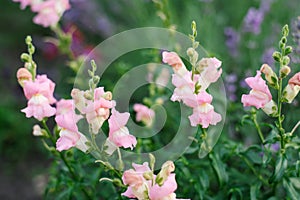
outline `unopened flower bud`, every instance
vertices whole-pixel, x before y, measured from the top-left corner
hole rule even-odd
[[[276,51],[272,54],[272,58],[273,57],[275,61],[280,62],[281,54],[280,52]]]
[[[160,97],[156,99],[155,102],[157,104],[162,105],[164,102],[163,98]]]
[[[47,134],[45,130],[40,128],[40,126],[38,125],[34,125],[33,128],[33,135],[36,136],[46,136]]]
[[[152,180],[153,178],[153,173],[150,171],[148,171],[144,173],[143,176],[146,180]]]
[[[163,185],[163,184],[167,179],[171,173],[175,170],[175,166],[173,162],[172,161],[168,161],[164,163],[161,170],[157,176],[156,181],[158,185]]]
[[[93,99],[93,95],[89,92],[91,91],[88,91],[84,92],[84,96],[83,94],[84,98],[86,98],[88,100],[92,100]]]
[[[23,62],[27,62],[31,59],[30,58],[29,54],[26,53],[22,53],[21,55],[21,59]]]
[[[285,52],[284,50],[285,55],[287,55],[293,52],[293,48],[291,46],[288,46],[285,48]]]
[[[108,100],[112,100],[112,93],[109,91],[108,91],[104,93],[104,99]]]
[[[288,56],[284,56],[282,62],[283,65],[288,65],[290,62],[290,58]]]
[[[25,43],[28,45],[32,43],[32,39],[31,36],[27,36],[25,40]]]
[[[290,67],[289,67],[285,65],[286,66],[283,66],[280,70],[280,76],[281,78],[285,78],[291,71]]]
[[[23,87],[25,82],[27,81],[31,81],[32,79],[32,74],[25,68],[20,68],[17,72],[17,77],[19,84]]]
[[[284,36],[288,36],[289,33],[289,29],[287,23],[282,29],[282,35]]]
[[[278,109],[278,108],[276,104],[272,99],[271,101],[266,104],[265,105],[262,109],[266,114],[270,116],[274,116],[274,118],[277,113]]]
[[[272,87],[276,87],[278,84],[278,78],[276,74],[268,64],[263,64],[260,69],[260,71],[264,74],[267,81]]]
[[[195,50],[192,48],[188,48],[187,53],[188,56],[191,57],[193,56]]]

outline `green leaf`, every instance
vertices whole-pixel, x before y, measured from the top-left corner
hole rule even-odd
[[[300,194],[294,187],[291,181],[290,181],[291,179],[288,180],[284,179],[283,181],[283,185],[286,190],[287,190],[289,197],[293,200],[298,200],[300,195]]]
[[[290,177],[289,179],[291,183],[292,183],[294,187],[300,190],[300,178],[298,177]]]
[[[212,152],[213,153],[209,153],[209,157],[211,161],[213,169],[214,169],[217,175],[220,187],[221,187],[228,182],[228,175],[225,168],[225,164],[221,161],[219,155]]]
[[[251,184],[250,191],[250,196],[251,200],[256,200],[258,195],[259,189],[260,191],[261,183],[262,182],[258,182],[256,183],[252,185]]]
[[[284,174],[288,164],[287,160],[284,155],[280,154],[278,160],[277,158],[275,169],[273,174],[269,180],[270,183],[277,182],[282,178]]]

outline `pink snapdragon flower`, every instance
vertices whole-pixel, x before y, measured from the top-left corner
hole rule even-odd
[[[34,23],[41,25],[45,27],[53,26],[57,24],[64,12],[70,8],[69,0],[49,0],[34,4],[31,7],[32,11],[38,13],[33,19]]]
[[[216,58],[214,57],[212,58],[204,58],[199,61],[198,66],[199,64],[198,71],[200,71],[200,76],[198,82],[201,87],[200,89],[201,91],[205,91],[209,86],[212,83],[216,82],[219,78],[221,76],[222,70],[220,67],[221,67],[222,62]]]
[[[104,92],[104,87],[100,87],[95,89],[94,94],[94,101],[87,101],[87,106],[85,110],[84,111],[86,115],[86,119],[91,126],[93,134],[97,134],[98,132],[105,120],[107,120],[110,114],[110,109],[114,107],[115,105],[115,101],[111,101],[112,96],[110,92]]]
[[[288,84],[285,88],[283,94],[283,96],[288,103],[291,103],[298,94],[300,90],[300,71],[293,76],[293,77],[289,79]]]
[[[23,68],[19,68],[17,72],[17,75],[18,83],[23,87],[26,81],[32,81],[32,74],[27,70],[29,69]]]
[[[185,66],[180,57],[174,52],[170,52],[164,51],[162,54],[162,61],[165,63],[171,65],[175,73],[181,76],[185,75],[188,71]]]
[[[20,2],[20,5],[21,9],[24,9],[31,4],[32,0],[13,0],[13,2]]]
[[[126,125],[130,115],[128,112],[124,113],[120,113],[113,108],[112,111],[112,113],[109,119],[108,118],[109,126],[109,140],[117,146],[120,147],[129,148],[130,146],[131,150],[136,146],[137,142],[136,138],[132,135],[130,134],[128,128],[124,125]]]
[[[136,121],[140,122],[140,121],[147,125],[147,126],[151,126],[151,125],[153,122],[155,116],[155,112],[153,110],[142,104],[134,104],[133,108],[136,113]]]
[[[171,101],[183,101],[184,104],[191,107],[190,104],[195,101],[195,99],[196,95],[194,94],[195,90],[195,85],[198,78],[198,77],[196,74],[194,77],[194,82],[191,78],[191,72],[187,72],[186,74],[182,76],[175,74],[172,75],[172,84],[176,87],[171,98]]]
[[[57,111],[56,115],[55,120],[57,124],[60,129],[60,134],[59,132],[60,138],[57,140],[56,145],[56,149],[59,151],[67,150],[71,148],[72,147],[76,147],[82,151],[85,152],[89,149],[88,148],[86,144],[87,140],[85,136],[81,133],[78,131],[77,122],[83,117],[75,113],[75,108],[74,101],[72,100],[65,100],[63,99],[56,103],[57,107]]]
[[[176,200],[176,194],[174,193],[177,188],[177,184],[175,178],[175,173],[169,173],[165,180],[159,184],[156,181],[156,177],[151,170],[147,162],[146,162],[141,165],[133,163],[132,165],[134,169],[132,169],[125,171],[122,177],[123,183],[128,186],[127,190],[121,195],[131,198],[136,198],[139,200],[149,199],[152,200]],[[168,161],[166,162],[172,162]]]
[[[252,89],[248,95],[242,95],[242,99],[241,100],[244,106],[255,106],[257,109],[262,108],[269,102],[272,100],[272,96],[266,83],[262,78],[261,76],[261,72],[259,71],[257,71],[257,73],[255,77],[250,77],[245,79],[245,81],[251,88]]]
[[[54,115],[56,111],[57,110],[49,105],[52,104],[56,102],[55,98],[53,96],[55,85],[50,79],[48,79],[46,75],[38,75],[35,80],[36,81],[26,81],[23,88],[25,96],[29,100],[26,108],[21,110],[21,111],[25,113],[27,118],[33,117],[32,116],[40,121],[45,117],[49,117]]]
[[[207,128],[210,125],[215,125],[222,120],[221,115],[215,112],[214,109],[213,105],[211,105],[212,100],[212,96],[206,92],[202,91],[197,94],[196,99],[197,100],[190,104],[193,108],[193,113],[189,118],[190,122],[192,126],[197,126],[198,124],[202,125],[203,128]]]

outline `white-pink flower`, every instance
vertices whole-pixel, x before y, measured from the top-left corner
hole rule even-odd
[[[136,138],[132,135],[130,134],[128,129],[126,126],[128,120],[130,115],[128,112],[122,113],[120,113],[113,108],[112,111],[112,113],[109,119],[108,118],[109,126],[109,140],[119,147],[130,148],[132,149],[136,146],[137,142]]]
[[[153,174],[147,162],[146,162],[141,165],[133,163],[132,165],[134,169],[132,169],[125,171],[122,177],[123,183],[128,186],[127,190],[121,195],[131,198],[136,198],[139,200],[149,199],[152,200],[176,200],[176,194],[174,193],[177,188],[177,185],[174,173],[169,173],[166,178],[163,182],[157,183],[157,176]],[[167,161],[164,165],[172,163],[170,164],[174,166],[173,162]],[[148,177],[147,179],[144,177]]]
[[[56,103],[57,107],[57,111],[56,115],[55,120],[57,124],[60,129],[60,133],[59,134],[60,136],[56,143],[56,148],[58,151],[67,150],[71,148],[72,147],[76,147],[81,150],[85,152],[89,149],[88,148],[86,144],[87,140],[85,136],[78,131],[77,122],[83,117],[75,113],[75,108],[74,101],[72,100],[65,100],[63,99]]]
[[[192,126],[197,126],[198,124],[202,125],[203,128],[207,128],[210,125],[215,125],[222,120],[221,115],[215,112],[214,108],[211,104],[212,100],[212,96],[206,92],[202,91],[197,94],[196,99],[197,100],[190,104],[193,108],[193,113],[189,118],[190,122]]]
[[[53,96],[55,85],[50,79],[48,79],[46,75],[38,75],[35,80],[36,81],[28,81],[24,82],[24,88],[23,86],[24,93],[27,99],[29,100],[26,108],[21,110],[21,111],[25,113],[27,118],[32,117],[32,116],[40,121],[45,117],[49,117],[54,115],[56,111],[57,110],[49,105],[52,104],[56,102],[56,100]]]
[[[252,89],[248,95],[242,95],[242,99],[241,100],[244,106],[255,106],[257,109],[262,108],[268,103],[272,100],[272,96],[266,83],[262,78],[261,76],[261,72],[259,71],[257,71],[257,73],[255,77],[250,77],[245,79],[246,82],[251,88]]]
[[[31,7],[32,11],[39,13],[33,18],[34,23],[41,25],[45,27],[53,26],[57,24],[64,12],[70,8],[69,0],[49,0],[34,4]]]
[[[107,100],[100,96],[99,97],[97,92],[95,92],[95,97],[98,97],[92,102],[93,101],[88,102],[88,104],[85,110],[86,116],[86,118],[89,124],[91,125],[92,131],[95,134],[97,134],[99,130],[104,122],[104,121],[108,119],[110,113],[110,109],[114,107],[116,102]]]
[[[171,98],[172,101],[181,101],[188,106],[190,106],[191,101],[195,101],[195,97],[196,95],[194,94],[195,90],[195,83],[199,76],[195,75],[194,79],[195,77],[194,82],[191,78],[192,75],[191,72],[187,72],[186,74],[182,76],[175,74],[172,75],[172,84],[176,87]]]
[[[145,125],[149,126],[153,123],[155,115],[155,112],[153,110],[142,104],[134,104],[133,108],[136,113],[136,121],[140,122],[140,121],[144,123]]]
[[[164,51],[162,54],[162,61],[165,63],[171,65],[175,73],[181,76],[185,75],[188,71],[185,66],[180,57],[174,52],[170,52]]]
[[[24,9],[31,4],[32,0],[12,0],[15,2],[20,2],[20,5],[21,9]]]
[[[197,69],[200,71],[200,76],[198,80],[198,84],[201,86],[200,90],[203,91],[204,91],[208,88],[210,84],[216,82],[219,78],[221,76],[222,70],[220,67],[221,67],[222,62],[217,59],[218,58],[212,57],[214,58],[204,58],[199,61],[199,66],[201,67]]]

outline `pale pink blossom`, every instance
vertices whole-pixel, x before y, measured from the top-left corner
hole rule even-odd
[[[151,170],[149,167],[147,162],[146,162],[141,165],[133,163],[132,165],[134,169],[135,170],[132,169],[125,171],[122,177],[123,183],[128,186],[127,190],[121,195],[131,198],[146,199],[148,196],[148,188],[151,184],[151,181],[147,181],[144,177],[143,174],[147,172],[151,172]]]
[[[214,109],[213,105],[211,105],[212,100],[212,96],[206,92],[202,91],[197,94],[196,99],[197,100],[190,104],[193,108],[193,113],[189,118],[190,122],[192,126],[197,126],[198,124],[202,125],[203,128],[207,128],[210,125],[215,125],[222,120],[221,115],[215,112]]]
[[[40,121],[44,119],[42,118],[49,117],[55,115],[56,109],[50,106],[49,102],[47,98],[41,94],[36,94],[32,96],[31,97],[27,103],[27,107],[21,110],[21,111],[25,113],[27,118],[33,117]]]
[[[176,87],[171,98],[171,101],[181,101],[188,106],[190,106],[191,102],[194,102],[195,100],[196,95],[194,94],[195,90],[195,82],[197,81],[198,77],[196,74],[194,77],[194,82],[191,78],[192,75],[191,72],[187,72],[184,76],[180,76],[176,74],[173,74],[172,77],[172,84]]]
[[[80,135],[76,132],[66,129],[62,128],[59,134],[60,136],[56,143],[56,149],[59,151],[67,150],[75,146],[77,142],[80,138]]]
[[[246,82],[251,88],[252,89],[248,95],[242,95],[242,102],[244,106],[255,106],[257,109],[262,108],[269,102],[272,100],[272,96],[266,83],[261,77],[261,72],[259,71],[257,71],[257,73],[255,77],[250,77],[245,79]]]
[[[162,54],[162,61],[165,63],[171,65],[175,73],[181,76],[185,75],[188,71],[185,66],[180,57],[174,52],[170,52],[164,51]]]
[[[298,94],[300,90],[300,72],[298,72],[288,81],[288,85],[285,88],[283,92],[283,96],[286,102],[291,103]]]
[[[177,184],[175,178],[175,174],[170,174],[166,180],[163,184],[164,185],[160,186],[157,184],[153,185],[155,186],[150,187],[149,192],[149,196],[151,200],[160,200],[166,197],[167,197],[173,193],[177,188]]]
[[[53,26],[57,24],[64,12],[70,8],[69,0],[49,0],[38,3],[35,4],[31,6],[32,11],[39,13],[33,18],[34,23],[41,25],[45,27]]]
[[[130,147],[132,149],[136,146],[137,142],[136,138],[132,135],[130,134],[128,128],[124,125],[126,125],[130,115],[128,112],[122,113],[120,113],[113,108],[112,111],[112,113],[109,119],[108,118],[109,126],[109,140],[119,147],[129,148]]]
[[[205,91],[209,86],[212,83],[216,82],[219,78],[221,76],[222,70],[220,67],[221,67],[222,62],[216,58],[215,57],[213,58],[204,58],[199,61],[199,63],[200,69],[198,69],[200,72],[200,76],[198,82],[198,83],[201,87],[200,89],[201,91]]]
[[[49,104],[52,104],[56,102],[56,100],[53,96],[54,91],[55,87],[55,83],[48,79],[46,75],[37,75],[36,79],[33,81],[26,81],[26,83],[24,85],[24,92],[25,96],[28,100],[32,98],[33,96],[38,94],[42,95],[47,98]]]
[[[75,108],[73,100],[65,100],[63,99],[56,103],[57,107],[56,115],[55,120],[57,124],[60,128],[63,128],[74,132],[78,132],[77,123],[82,117],[82,116],[76,114],[75,112]]]
[[[87,122],[91,125],[92,131],[95,134],[97,134],[99,130],[104,122],[104,121],[108,119],[110,112],[110,108],[112,108],[115,106],[115,102],[114,101],[110,101],[103,98],[98,98],[100,99],[93,101],[95,102],[89,102],[86,109],[85,110]]]
[[[26,7],[30,5],[32,0],[12,0],[15,2],[20,2],[20,5],[21,9],[25,9]]]
[[[134,104],[133,108],[136,113],[136,121],[140,122],[140,121],[147,125],[147,126],[151,126],[151,125],[153,122],[155,116],[155,112],[153,110],[142,104]]]
[[[176,200],[176,194],[174,193],[177,188],[177,184],[175,178],[175,173],[169,173],[165,180],[159,183],[156,182],[157,178],[153,173],[149,167],[148,163],[146,162],[141,165],[133,163],[133,169],[125,171],[122,177],[123,183],[128,186],[127,190],[121,195],[131,198],[136,198],[139,200],[149,199],[152,200]],[[168,171],[174,171],[174,164],[170,163],[172,161],[167,161],[163,166],[168,168]]]
[[[85,114],[85,109],[88,101],[84,96],[84,91],[74,88],[73,90],[72,88],[71,94],[72,98],[74,101],[75,106],[81,114]]]
[[[78,131],[77,122],[83,117],[81,116],[76,114],[75,111],[75,107],[73,99],[69,100],[67,100],[63,99],[56,103],[57,107],[57,111],[56,115],[55,120],[60,130],[59,136],[60,134],[60,136],[56,144],[56,148],[58,151],[67,150],[71,148],[72,147],[76,147],[85,153],[88,149],[86,142],[88,141],[85,136]]]
[[[23,87],[26,81],[32,81],[32,74],[27,70],[29,69],[23,68],[19,68],[17,72],[17,77],[19,84]]]

